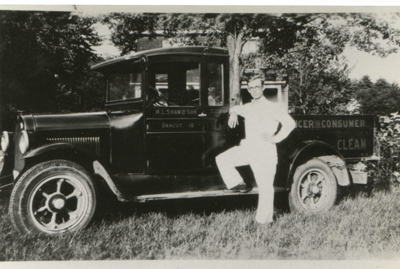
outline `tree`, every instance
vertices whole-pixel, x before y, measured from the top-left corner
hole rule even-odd
[[[154,38],[156,34],[156,29],[158,21],[158,17],[157,14],[148,15],[144,14],[131,14],[127,15],[123,13],[111,13],[110,15],[101,17],[101,21],[109,26],[112,31],[111,40],[117,47],[121,49],[121,55],[127,54],[133,51],[137,51],[137,40],[147,33],[149,38]]]
[[[308,19],[308,16],[297,16],[289,15],[282,17],[265,14],[145,14],[113,13],[102,21],[109,24],[113,32],[112,38],[113,43],[121,49],[123,54],[136,50],[136,41],[145,34],[150,38],[154,38],[156,30],[161,30],[166,38],[173,38],[176,43],[195,45],[199,44],[196,38],[201,35],[207,37],[206,45],[213,46],[227,46],[230,57],[230,79],[231,99],[233,104],[240,102],[240,82],[243,69],[241,62],[242,48],[249,38],[260,36],[264,36],[268,32],[270,51],[281,51],[292,46],[295,34]]]
[[[129,39],[131,35],[136,40],[141,37],[136,30],[129,34],[129,21],[134,17],[143,17],[147,20],[136,19],[144,25],[152,25],[148,32],[150,39],[155,30],[161,30],[165,37],[174,37],[178,43],[191,44],[197,44],[197,37],[201,35],[207,37],[206,44],[211,46],[218,45],[227,47],[230,55],[230,79],[231,97],[233,105],[239,101],[240,83],[242,72],[245,67],[242,57],[242,50],[245,43],[251,38],[256,37],[260,39],[261,46],[260,51],[262,56],[275,57],[292,77],[296,77],[299,82],[295,89],[297,90],[297,104],[305,101],[304,95],[310,97],[314,95],[306,93],[310,84],[308,80],[312,77],[317,80],[311,84],[319,85],[322,80],[317,77],[322,75],[321,70],[331,69],[332,76],[325,77],[322,82],[325,90],[332,92],[340,86],[334,83],[336,78],[344,83],[346,70],[345,66],[334,68],[339,62],[338,57],[347,44],[362,50],[382,56],[395,52],[400,42],[400,32],[390,27],[389,23],[372,14],[244,14],[126,14],[111,15],[111,20],[116,17],[113,36],[119,39]],[[134,50],[134,45],[118,42],[114,42],[125,52]],[[146,32],[144,27],[135,26],[142,34]],[[152,16],[157,18],[151,20],[151,24],[147,22]],[[336,85],[328,85],[328,80]],[[315,103],[321,105],[324,101]],[[323,97],[325,93],[321,91]]]
[[[385,116],[389,115],[391,113],[398,112],[400,108],[400,89],[399,85],[395,84],[390,84],[384,79],[379,79],[374,83],[371,82],[368,76],[365,76],[359,81],[354,82],[354,87],[356,90],[356,97],[359,102],[361,106],[360,109],[361,113],[366,114]]]
[[[230,82],[231,98],[232,104],[237,104],[240,100],[240,88],[243,71],[246,67],[243,63],[241,58],[244,44],[252,37],[259,37],[265,49],[269,53],[273,53],[281,55],[294,46],[296,39],[296,33],[302,29],[311,18],[311,16],[305,15],[294,15],[284,14],[279,16],[266,14],[222,14],[215,18],[218,23],[217,34],[222,33],[226,36],[226,43],[230,57],[230,72],[231,78]]]
[[[1,100],[2,116],[13,117],[10,113],[20,109],[29,112],[56,112],[87,109],[84,105],[96,105],[90,102],[90,98],[83,100],[86,92],[88,83],[93,76],[90,70],[89,64],[100,60],[92,50],[92,46],[99,44],[100,39],[92,26],[95,19],[79,17],[68,12],[39,12],[1,11],[0,16],[0,30],[1,37],[0,41],[1,85],[2,96]]]
[[[389,27],[387,21],[381,20],[371,14],[314,14],[312,20],[305,24],[301,30],[296,32],[296,37],[293,47],[280,54],[269,50],[270,45],[263,42],[259,55],[250,55],[250,59],[246,61],[249,65],[257,63],[256,58],[259,57],[259,65],[278,70],[278,76],[288,78],[290,82],[290,104],[297,113],[306,114],[318,114],[347,113],[346,105],[355,95],[348,76],[349,70],[344,57],[340,55],[348,44],[360,49],[383,57],[397,50],[398,44],[399,31]]]
[[[296,37],[294,43],[291,48],[279,51],[271,52],[269,44],[263,42],[259,53],[248,55],[244,57],[245,65],[254,68],[267,67],[274,70],[277,74],[279,80],[289,80],[290,84],[290,94],[289,98],[290,102],[291,110],[296,112],[296,114],[319,114],[346,113],[346,105],[351,98],[350,81],[348,78],[348,69],[344,59],[337,54],[342,51],[342,47],[334,44],[322,37],[321,29],[315,25],[319,18],[315,16],[315,20],[304,25],[302,29],[296,32]]]
[[[254,68],[267,67],[271,68],[276,74],[278,80],[288,81],[290,90],[289,99],[290,110],[296,114],[306,114],[310,115],[315,114],[319,115],[348,113],[346,106],[353,96],[350,80],[347,76],[348,72],[347,66],[339,61],[327,61],[328,56],[323,48],[317,46],[312,49],[305,51],[298,51],[279,57],[275,55],[271,56],[267,56],[258,54],[251,54],[243,57],[244,61],[248,67]]]

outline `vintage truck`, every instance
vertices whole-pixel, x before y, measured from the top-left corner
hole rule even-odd
[[[241,170],[247,182],[255,188],[247,194],[227,193],[215,163],[215,156],[238,143],[243,135],[243,121],[236,130],[227,127],[229,104],[229,53],[223,49],[203,47],[174,47],[139,52],[95,65],[91,69],[102,72],[107,78],[107,88],[104,112],[63,114],[19,114],[12,137],[10,132],[4,131],[1,142],[2,151],[6,153],[0,180],[1,187],[13,186],[9,202],[9,213],[14,226],[21,232],[32,233],[56,234],[81,230],[91,222],[102,196],[104,188],[115,196],[119,201],[140,202],[156,200],[257,194],[257,188],[250,170],[245,167]],[[366,172],[360,162],[379,159],[378,145],[374,137],[375,117],[359,115],[349,116],[293,116],[298,127],[278,147],[279,161],[274,185],[276,192],[287,192],[291,210],[316,213],[328,210],[335,204],[339,187],[367,182]],[[266,81],[264,93],[267,98],[288,108],[288,85],[281,81]],[[243,101],[249,101],[244,92]],[[11,170],[13,177],[7,177]]]

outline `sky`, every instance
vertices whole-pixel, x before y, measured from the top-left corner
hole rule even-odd
[[[360,79],[363,75],[368,75],[374,83],[377,79],[383,78],[385,79],[390,83],[396,83],[400,85],[400,47],[398,52],[383,58],[366,52],[360,51],[355,48],[346,47],[346,48],[343,54],[348,60],[349,67],[351,67],[350,78],[355,79]],[[390,15],[383,13],[382,14],[378,13],[378,17],[387,21],[388,21],[393,28],[400,30],[400,19],[394,19]]]
[[[93,48],[97,54],[101,55],[105,58],[107,58],[120,55],[120,51],[113,45],[110,39],[111,32],[107,26],[100,23],[96,23],[95,26],[96,31],[97,30],[98,34],[102,36],[104,39],[101,46],[95,47]]]
[[[400,52],[392,54],[384,58],[377,56],[372,55],[368,53],[360,51],[354,48],[345,48],[344,54],[348,60],[349,66],[352,70],[349,75],[351,79],[360,79],[363,75],[368,75],[374,83],[378,79],[382,78],[386,79],[390,83],[396,83],[400,85]]]

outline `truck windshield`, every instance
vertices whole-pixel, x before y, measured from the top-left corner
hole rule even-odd
[[[163,64],[158,63],[151,66],[149,74],[149,86],[148,99],[153,106],[200,106],[200,63],[196,62],[168,62]]]

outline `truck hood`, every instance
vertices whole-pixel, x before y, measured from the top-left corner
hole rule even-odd
[[[25,129],[28,131],[46,131],[65,130],[88,129],[104,129],[110,127],[110,123],[109,118],[106,112],[98,112],[94,113],[82,113],[60,114],[36,114],[26,115],[20,116],[25,125]]]

